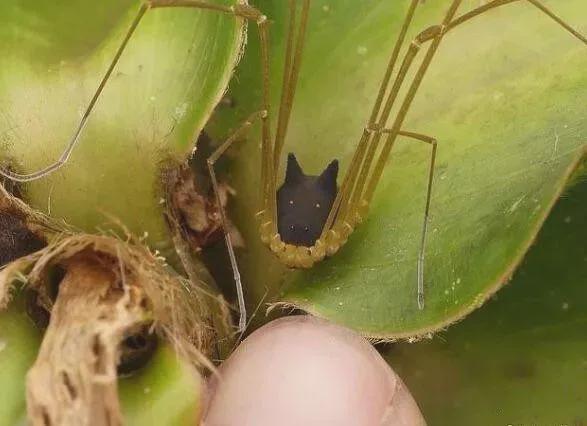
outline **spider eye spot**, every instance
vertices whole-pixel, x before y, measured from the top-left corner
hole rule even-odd
[[[291,231],[295,231],[295,226],[294,225],[290,225],[289,228]]]
[[[309,227],[307,226],[304,227],[305,232],[309,232]]]
[[[315,206],[316,208],[320,208],[321,207],[320,203],[316,203]]]
[[[292,205],[294,205],[294,201],[293,200],[289,200],[289,204]]]

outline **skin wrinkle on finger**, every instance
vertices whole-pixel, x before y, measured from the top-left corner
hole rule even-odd
[[[296,316],[277,320],[258,330],[246,339],[220,368],[220,379],[213,379],[210,389],[208,410],[203,424],[207,426],[321,425],[353,426],[406,425],[425,424],[418,408],[406,388],[372,346],[363,338],[347,329],[310,316]],[[405,406],[395,407],[398,403]]]

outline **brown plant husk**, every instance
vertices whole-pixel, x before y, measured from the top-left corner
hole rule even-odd
[[[217,340],[213,325],[219,321],[229,325],[228,312],[222,298],[214,294],[192,273],[191,281],[175,273],[166,263],[137,241],[130,238],[126,241],[102,235],[76,234],[31,209],[21,201],[0,189],[0,209],[16,209],[23,223],[46,240],[46,247],[13,261],[0,270],[0,310],[7,305],[16,283],[21,282],[37,293],[40,304],[52,314],[37,359],[27,375],[27,404],[29,419],[34,425],[116,425],[122,423],[117,390],[117,369],[120,359],[120,344],[129,335],[146,326],[161,337],[170,342],[179,356],[196,367],[214,369],[208,358],[216,348]],[[66,270],[56,295],[52,271],[57,267]]]

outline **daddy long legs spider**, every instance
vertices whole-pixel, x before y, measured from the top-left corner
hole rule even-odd
[[[426,250],[426,239],[437,144],[434,138],[403,127],[404,120],[421,83],[446,33],[492,9],[514,3],[526,2],[585,44],[587,40],[538,0],[494,0],[465,13],[457,13],[462,0],[454,0],[439,24],[424,29],[411,42],[402,57],[399,52],[406,43],[406,35],[418,6],[419,0],[411,1],[395,44],[370,116],[341,184],[337,186],[338,163],[334,160],[320,176],[305,176],[294,155],[288,156],[285,181],[278,190],[277,175],[290,117],[303,55],[305,34],[309,16],[309,0],[303,0],[298,23],[296,17],[296,0],[289,0],[290,15],[285,54],[284,76],[275,130],[270,127],[268,45],[267,18],[255,8],[243,5],[231,7],[218,6],[204,1],[155,0],[144,4],[132,25],[90,104],[71,142],[59,161],[40,171],[29,175],[17,175],[7,172],[2,173],[13,180],[30,180],[40,178],[65,164],[109,76],[142,17],[149,8],[168,7],[186,7],[210,9],[256,21],[261,41],[263,100],[260,111],[253,113],[218,149],[208,160],[213,186],[218,197],[218,185],[214,170],[215,161],[256,121],[262,122],[262,144],[261,193],[259,211],[261,238],[285,265],[295,268],[308,268],[325,257],[334,255],[365,216],[388,158],[398,136],[428,144],[431,150],[422,228],[417,264],[417,299],[420,309],[424,304],[424,262]],[[240,312],[239,328],[244,329],[246,318],[240,275],[229,235],[225,235],[236,283]],[[409,72],[420,49],[425,54],[412,76]],[[390,116],[396,102],[398,111],[395,117]],[[222,210],[222,220],[226,219]]]

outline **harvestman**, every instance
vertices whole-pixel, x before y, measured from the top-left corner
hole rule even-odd
[[[338,163],[335,159],[320,176],[306,176],[293,155],[289,154],[284,183],[277,191],[276,180],[280,157],[287,131],[300,68],[309,11],[310,0],[303,0],[299,23],[296,31],[296,0],[289,0],[290,14],[285,56],[284,74],[275,137],[271,136],[269,92],[268,23],[266,16],[254,7],[247,5],[222,6],[207,1],[189,0],[149,0],[144,2],[126,34],[110,65],[88,105],[72,138],[58,160],[44,169],[28,174],[19,174],[0,169],[0,174],[12,180],[24,182],[42,178],[66,164],[109,77],[142,18],[149,9],[179,7],[205,9],[232,15],[237,18],[255,21],[258,27],[261,49],[262,79],[262,109],[250,116],[208,159],[208,166],[216,198],[220,199],[214,164],[230,145],[259,119],[262,123],[261,150],[262,159],[260,207],[259,211],[261,239],[283,263],[292,268],[308,268],[325,257],[334,255],[365,216],[390,153],[399,135],[431,145],[426,199],[417,268],[417,301],[420,308],[424,306],[424,263],[426,238],[437,143],[435,138],[401,128],[403,122],[424,76],[445,34],[461,24],[494,8],[516,2],[528,2],[586,45],[587,39],[556,15],[538,0],[493,0],[455,18],[461,0],[453,0],[440,24],[431,26],[419,33],[409,45],[394,79],[391,79],[402,46],[419,1],[412,0],[395,44],[371,113],[341,185],[337,186]],[[409,70],[419,50],[428,42],[430,43],[390,126],[387,126],[391,110]],[[246,314],[241,280],[232,244],[225,225],[225,238],[235,279],[240,313],[239,330],[245,330]],[[221,220],[226,223],[225,213],[221,208]]]

